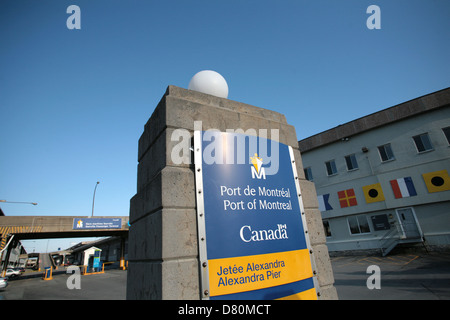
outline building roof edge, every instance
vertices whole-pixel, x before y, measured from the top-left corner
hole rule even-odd
[[[298,142],[299,146],[300,152],[304,153],[314,149],[349,137],[367,131],[417,115],[450,105],[450,87],[419,97],[359,118],[301,140]]]

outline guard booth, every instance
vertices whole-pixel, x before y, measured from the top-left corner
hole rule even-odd
[[[102,250],[96,247],[92,247],[84,251],[84,264],[86,267],[86,273],[98,272],[100,271],[101,263],[100,264]]]

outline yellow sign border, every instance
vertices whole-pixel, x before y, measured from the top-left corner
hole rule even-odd
[[[215,296],[255,290],[278,286],[294,282],[313,277],[310,254],[308,249],[297,250],[266,254],[208,260],[209,272],[210,295]]]

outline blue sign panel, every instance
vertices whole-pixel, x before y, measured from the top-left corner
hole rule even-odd
[[[73,230],[86,230],[107,229],[120,229],[122,226],[122,218],[74,218],[73,225]]]
[[[97,250],[94,252],[93,267],[94,268],[99,268],[100,266],[100,262],[101,250]]]
[[[195,140],[201,147],[194,146],[201,155],[196,154],[197,190],[199,206],[199,243],[206,248],[200,249],[200,258],[208,270],[203,282],[211,299],[259,299],[296,298],[316,299],[316,295],[309,244],[309,239],[305,236],[306,224],[301,212],[301,200],[292,149],[287,145],[267,139],[234,133],[210,132],[196,132]]]

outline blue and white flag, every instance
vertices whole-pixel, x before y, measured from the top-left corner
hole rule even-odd
[[[329,203],[328,201],[329,199],[330,194],[325,194],[323,195],[318,195],[319,210],[322,211],[324,211],[333,210],[333,209]]]

